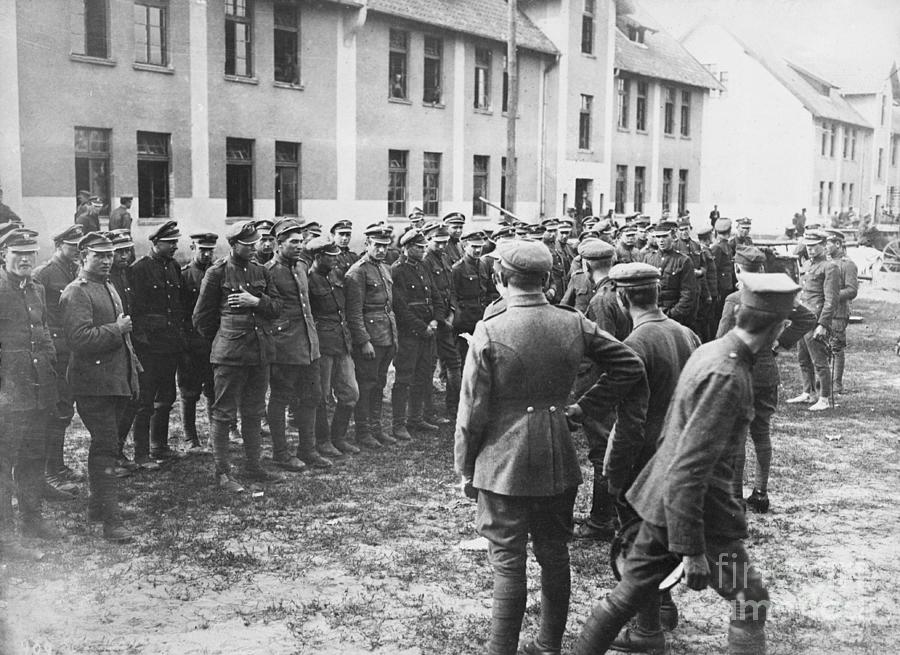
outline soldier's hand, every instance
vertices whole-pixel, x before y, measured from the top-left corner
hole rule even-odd
[[[817,325],[813,333],[813,339],[823,339],[827,337],[827,331],[825,327],[821,325]]]
[[[684,555],[682,560],[684,565],[685,581],[689,588],[698,591],[703,590],[708,585],[710,572],[708,561],[705,554],[697,555]]]
[[[123,313],[118,316],[116,320],[116,324],[121,333],[124,334],[130,333],[132,330],[132,319],[128,316]]]
[[[375,357],[375,351],[373,346],[371,342],[367,342],[361,346],[361,354],[364,360],[373,360]]]
[[[229,307],[236,308],[251,308],[255,307],[259,304],[260,299],[245,291],[238,293],[233,293],[228,296],[228,301]]]

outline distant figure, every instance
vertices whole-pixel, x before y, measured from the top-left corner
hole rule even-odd
[[[795,213],[792,221],[794,229],[794,233],[797,238],[802,237],[805,231],[806,227],[806,208],[803,208],[800,213]]]
[[[130,230],[132,223],[132,218],[129,211],[132,205],[133,200],[133,196],[129,195],[124,195],[120,197],[120,206],[113,210],[110,215],[109,222],[109,230],[125,229]]]
[[[714,228],[715,221],[722,217],[716,204],[713,209],[709,215],[710,223]]]

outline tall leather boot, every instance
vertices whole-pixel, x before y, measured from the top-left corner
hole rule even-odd
[[[525,611],[527,592],[524,572],[520,574],[499,574],[495,572],[493,590],[491,635],[487,651],[489,655],[515,655],[518,648],[519,635]]]
[[[541,582],[542,586],[541,595],[541,617],[539,634],[535,644],[542,653],[559,653],[567,620],[571,587],[571,578],[570,567],[566,566],[542,567]]]
[[[0,460],[0,559],[7,560],[18,559],[16,560],[39,561],[45,556],[41,551],[29,549],[21,545],[15,533],[12,503],[14,485],[9,464]],[[0,594],[6,591],[0,589]]]
[[[150,459],[150,415],[140,411],[134,418],[133,425],[134,459],[137,463],[147,463]]]
[[[331,460],[321,456],[316,449],[316,435],[315,430],[316,414],[314,408],[306,407],[298,407],[295,417],[298,430],[298,442],[297,457],[307,465],[315,468],[324,469],[330,468],[333,464]]]
[[[446,404],[447,418],[453,423],[455,423],[458,408],[461,384],[461,371],[457,368],[447,370],[446,397]]]
[[[842,394],[844,393],[843,382],[843,376],[845,364],[845,354],[844,350],[834,351],[834,364],[834,384],[833,393]]]
[[[42,501],[44,482],[44,456],[41,452],[36,457],[28,458],[19,457],[15,467],[14,476],[18,491],[17,496],[19,512],[22,519],[22,532],[23,536],[47,539],[56,539],[62,536],[60,532],[42,517]]]
[[[336,405],[330,428],[330,435],[332,444],[340,451],[345,454],[356,454],[360,452],[359,448],[348,441],[347,434],[350,418],[355,408],[347,405],[338,404]]]
[[[378,387],[377,390],[373,389],[370,399],[369,422],[369,430],[373,438],[384,445],[392,445],[397,443],[396,439],[385,432],[382,425],[383,403],[383,388]]]
[[[221,421],[213,419],[210,412],[210,438],[215,466],[215,476],[217,486],[224,491],[232,493],[239,493],[244,491],[244,487],[232,478],[230,469],[229,438],[231,427],[230,421]]]
[[[290,457],[286,433],[286,420],[285,416],[286,404],[270,398],[267,408],[267,417],[273,448],[273,460],[276,462],[282,462],[287,461]]]
[[[629,617],[615,612],[605,597],[594,606],[578,637],[572,655],[595,655],[599,653],[606,653],[622,627],[627,622]]]
[[[381,448],[381,443],[372,437],[369,427],[369,406],[370,408],[369,396],[370,390],[360,386],[360,397],[354,409],[355,431],[356,444],[369,450],[377,450]]]
[[[434,424],[430,414],[426,419],[425,409],[426,397],[431,396],[432,392],[430,385],[416,385],[409,389],[408,418],[406,422],[407,429],[422,432],[435,432],[439,430],[438,425]]]
[[[245,463],[245,473],[247,477],[255,481],[264,482],[269,482],[277,480],[277,476],[273,476],[262,468],[260,460],[261,446],[261,428],[262,418],[257,416],[251,417],[242,414],[240,424],[244,447]]]
[[[184,439],[187,444],[191,447],[200,447],[200,443],[196,427],[196,410],[198,398],[183,398],[181,400],[181,416]]]
[[[150,419],[150,441],[151,455],[158,458],[168,458],[172,456],[173,452],[168,443],[168,433],[170,412],[171,408],[163,405],[156,405]]]
[[[616,525],[615,498],[609,494],[607,479],[603,475],[600,467],[595,466],[592,491],[592,505],[590,514],[583,524],[577,527],[574,532],[576,538],[583,539],[591,539],[605,541],[611,541],[615,534]]]
[[[329,427],[327,414],[328,410],[326,402],[324,401],[314,408],[304,408],[304,411],[313,412],[315,417],[315,429],[316,449],[321,456],[325,458],[334,458],[338,459],[344,457],[344,453],[333,444]]]
[[[408,384],[395,382],[392,389],[391,401],[392,407],[392,433],[394,438],[399,441],[408,441],[412,439],[406,427],[407,417],[407,408],[409,400],[410,389]]]

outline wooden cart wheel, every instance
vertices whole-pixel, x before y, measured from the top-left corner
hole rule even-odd
[[[893,239],[884,248],[882,252],[880,269],[883,271],[896,273],[900,272],[900,239]]]

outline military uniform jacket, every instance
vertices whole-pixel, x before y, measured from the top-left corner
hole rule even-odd
[[[74,223],[79,224],[83,226],[86,234],[90,232],[97,232],[101,231],[99,216],[86,211],[79,210],[75,216]]]
[[[554,252],[558,254],[562,262],[564,278],[564,282],[562,288],[564,291],[567,286],[570,275],[571,267],[574,256],[573,252],[569,249],[568,244],[555,241],[553,245]]]
[[[139,390],[138,377],[141,367],[135,354],[129,334],[122,334],[116,323],[117,318],[123,311],[121,301],[113,286],[104,278],[82,271],[77,279],[64,290],[61,300],[65,331],[71,352],[67,372],[67,379],[74,395],[136,397]]]
[[[337,257],[335,269],[340,276],[343,277],[352,265],[359,259],[359,255],[348,248],[341,248],[341,253]]]
[[[620,414],[629,415],[626,405],[639,397],[646,403],[646,385],[642,364],[632,351],[577,312],[549,304],[542,292],[510,296],[497,312],[477,325],[465,361],[455,436],[455,468],[459,474],[472,480],[473,487],[510,496],[552,496],[578,485],[582,480],[579,461],[565,417],[565,404],[582,357],[588,357],[602,367],[605,374],[578,402],[586,414],[602,419],[625,398]]]
[[[623,341],[632,331],[632,322],[629,314],[625,312],[619,304],[615,284],[608,277],[604,277],[594,288],[595,292],[588,305],[585,315],[602,329]]]
[[[643,255],[640,250],[636,245],[630,247],[620,243],[617,244],[615,249],[616,253],[616,263],[622,263],[643,262]]]
[[[385,264],[364,256],[349,269],[345,278],[347,320],[354,346],[360,347],[369,341],[373,346],[391,346],[397,344],[397,329],[395,316],[393,311],[392,280],[390,270]]]
[[[801,279],[800,301],[816,315],[818,324],[830,330],[832,321],[838,308],[841,287],[840,276],[841,272],[839,266],[833,261],[823,256],[810,262],[808,267]]]
[[[126,229],[130,230],[132,225],[132,218],[128,210],[123,206],[119,206],[110,212],[109,221],[109,230]]]
[[[38,410],[54,406],[58,398],[54,366],[56,354],[47,320],[47,315],[44,286],[35,279],[21,278],[0,268],[0,413]]]
[[[210,341],[199,334],[193,325],[192,318],[193,312],[198,300],[203,279],[209,266],[201,268],[196,262],[192,261],[181,268],[182,290],[182,298],[185,320],[185,333],[187,337],[189,351],[192,355],[205,352],[208,354],[210,349]]]
[[[644,262],[656,266],[661,272],[659,299],[659,306],[667,316],[683,324],[688,325],[692,324],[696,316],[698,297],[698,291],[697,280],[691,260],[673,249],[666,251],[658,250],[649,254],[645,257]]]
[[[133,295],[132,299],[133,341],[138,349],[143,352],[172,354],[182,352],[186,345],[184,330],[184,315],[181,274],[178,264],[172,259],[167,259],[155,254],[149,254],[140,258],[131,265],[130,276]]]
[[[591,299],[594,296],[597,286],[593,283],[591,275],[583,270],[580,269],[573,272],[571,276],[565,292],[559,304],[573,307],[582,313],[586,313]]]
[[[280,315],[272,321],[275,353],[271,363],[294,365],[309,365],[320,357],[319,342],[310,302],[306,266],[286,259],[279,253],[265,265],[283,303]]]
[[[696,555],[706,552],[706,536],[740,540],[747,536],[746,519],[738,500],[733,497],[731,487],[734,474],[732,462],[738,447],[742,447],[754,412],[750,370],[754,361],[753,354],[740,338],[732,331],[720,339],[702,345],[693,353],[681,373],[666,415],[655,455],[641,471],[625,497],[647,523],[667,529],[669,551],[682,555]]]
[[[718,281],[718,274],[717,267],[709,246],[701,243],[701,253],[704,259],[705,269],[706,286],[711,298],[715,299],[719,298]]]
[[[458,239],[451,238],[447,242],[443,254],[444,258],[448,265],[451,269],[457,262],[463,258],[463,250]]]
[[[34,279],[43,285],[46,298],[46,320],[58,358],[67,358],[69,351],[63,326],[62,312],[60,306],[60,298],[63,291],[77,276],[79,268],[75,263],[69,264],[65,262],[59,254],[55,253],[49,261],[43,265],[36,268],[34,272]]]
[[[858,291],[858,269],[855,263],[846,257],[832,260],[837,264],[840,270],[840,282],[839,301],[834,316],[835,319],[849,319],[850,315],[851,301],[856,298]]]
[[[320,353],[324,356],[337,356],[350,354],[352,347],[352,342],[345,309],[346,301],[344,285],[344,274],[333,268],[326,277],[312,268],[308,274],[310,304],[319,340]]]
[[[428,270],[434,287],[437,291],[440,298],[440,311],[445,318],[456,310],[457,304],[452,277],[452,267],[447,262],[442,254],[428,249],[425,254],[424,263]]]
[[[131,287],[130,276],[130,268],[127,266],[119,266],[114,263],[110,270],[109,280],[118,294],[123,308],[123,313],[130,316],[132,312],[132,304],[133,291]]]
[[[566,263],[559,251],[556,248],[555,243],[548,246],[552,257],[552,263],[549,281],[549,288],[554,290],[553,297],[550,302],[557,305],[561,300],[567,287],[568,277],[567,272]]]
[[[716,293],[712,293],[712,286],[710,294],[723,298],[735,290],[735,286],[733,256],[730,246],[727,241],[718,240],[709,248],[716,268],[717,278]]]
[[[437,314],[442,303],[440,295],[434,285],[427,267],[424,262],[415,262],[407,258],[405,261],[392,264],[391,273],[393,284],[393,308],[399,334],[421,337],[427,337],[426,330],[432,320],[442,321],[445,316]]]
[[[283,303],[267,269],[252,261],[244,261],[230,255],[210,265],[204,277],[193,315],[193,325],[200,335],[212,341],[210,360],[212,364],[236,366],[266,366],[274,360],[274,344],[271,321],[279,316]],[[260,299],[260,303],[254,308],[233,308],[228,305],[228,295],[245,291]]]
[[[686,256],[690,259],[695,270],[695,276],[697,281],[698,291],[698,300],[710,296],[706,275],[706,261],[699,243],[690,239],[686,241],[680,238],[675,240],[674,246],[675,250]]]
[[[478,259],[473,260],[469,256],[465,256],[454,264],[452,270],[452,279],[457,305],[457,310],[454,317],[454,327],[458,333],[473,333],[476,324],[481,318],[488,303],[489,285],[491,274],[485,263]]]

